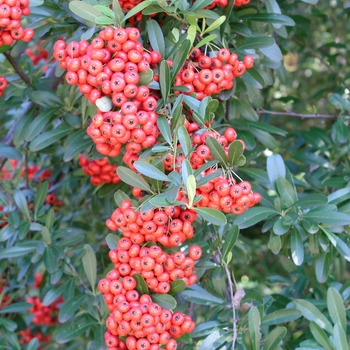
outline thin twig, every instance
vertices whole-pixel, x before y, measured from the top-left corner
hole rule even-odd
[[[90,291],[89,287],[88,287],[82,279],[80,275],[78,273],[74,266],[70,261],[68,264],[68,265],[72,270],[75,276],[79,278],[80,283],[85,290],[89,290]]]
[[[317,113],[313,114],[305,114],[292,112],[284,111],[273,111],[262,109],[260,109],[256,111],[258,114],[262,114],[279,115],[283,115],[296,117],[303,118],[320,118],[325,119],[329,118],[329,119],[333,118],[337,118],[340,116],[337,114],[321,114]]]
[[[24,72],[20,67],[15,60],[11,55],[9,51],[8,52],[4,52],[3,54],[12,66],[13,67],[15,71],[27,85],[30,85],[31,83],[30,79]]]
[[[232,350],[236,349],[235,348],[235,343],[237,339],[237,328],[236,311],[234,303],[234,296],[233,285],[230,273],[227,266],[225,264],[225,269],[228,280],[229,285],[230,289],[231,301],[232,310],[233,318],[233,335]]]

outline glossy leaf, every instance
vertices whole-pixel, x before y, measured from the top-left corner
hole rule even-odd
[[[334,344],[336,349],[339,350],[348,350],[349,348],[348,341],[347,343],[347,338],[346,334],[344,330],[340,324],[335,324],[333,333],[334,337]]]
[[[186,289],[186,283],[182,280],[175,280],[170,283],[170,289],[169,294],[172,295],[176,295],[182,292]]]
[[[318,326],[315,322],[310,322],[310,330],[316,341],[326,350],[334,350],[329,340],[327,335],[323,329]]]
[[[157,124],[161,134],[170,146],[172,146],[172,137],[170,127],[167,119],[163,116],[158,116],[157,120]]]
[[[36,218],[38,211],[45,201],[47,195],[48,189],[48,183],[49,182],[45,181],[39,185],[36,195],[34,205],[34,217]]]
[[[283,159],[279,154],[275,154],[275,155],[270,156],[267,158],[266,165],[268,176],[272,184],[275,185],[276,180],[280,177],[285,178],[286,176],[286,172],[285,165]]]
[[[199,208],[195,207],[197,208],[193,208],[197,213],[203,217],[203,219],[214,225],[224,225],[228,222],[224,214],[220,211],[215,209],[207,208]]]
[[[219,161],[220,164],[224,167],[228,166],[227,165],[227,161],[225,152],[219,142],[213,137],[208,137],[206,140],[206,145],[210,148],[211,154],[215,159]]]
[[[85,299],[87,297],[84,295],[80,295],[75,297],[64,303],[59,312],[58,318],[61,323],[65,323],[73,317],[80,306]]]
[[[170,75],[170,69],[168,64],[166,60],[161,60],[160,64],[159,65],[159,81],[161,93],[161,95],[164,101],[164,103],[167,103],[170,90],[171,86],[170,85],[171,80]],[[150,22],[155,22],[156,24],[155,20]]]
[[[327,305],[330,316],[334,324],[338,324],[342,327],[345,332],[347,327],[347,322],[345,309],[344,304],[342,298],[340,294],[335,288],[331,287],[327,289]]]
[[[96,9],[92,6],[82,1],[75,1],[75,0],[69,2],[69,9],[78,16],[85,20],[92,22],[94,22],[96,17],[100,16],[103,14],[101,12]]]
[[[342,240],[337,236],[323,227],[321,225],[320,227],[322,230],[324,232],[331,243],[338,251],[347,261],[350,261],[350,247]]]
[[[96,281],[97,267],[97,262],[95,253],[91,246],[89,244],[85,244],[84,248],[85,252],[83,256],[82,261],[85,273],[91,286],[93,291],[95,290]]]
[[[269,333],[265,340],[264,345],[264,350],[275,350],[279,343],[283,340],[287,333],[287,329],[284,327],[277,327]]]
[[[292,259],[295,264],[295,265],[300,266],[303,264],[304,258],[304,247],[303,243],[302,238],[299,232],[296,228],[293,228],[291,232],[291,251]]]
[[[67,135],[71,132],[71,128],[63,127],[62,128],[54,129],[43,133],[37,137],[30,143],[30,147],[29,147],[32,152],[36,152],[41,150],[51,145],[62,138]]]
[[[45,306],[49,306],[50,305],[62,295],[65,290],[66,286],[66,283],[62,283],[54,287],[48,291],[44,297],[43,302],[43,303]]]
[[[171,310],[175,308],[177,304],[176,300],[170,295],[168,294],[152,294],[151,297],[153,301],[154,302],[158,304],[163,308]]]
[[[178,138],[181,146],[186,157],[188,156],[192,148],[191,141],[187,130],[185,126],[184,127],[183,125],[178,128]]]
[[[136,289],[140,294],[141,295],[145,294],[149,294],[148,288],[146,283],[143,277],[139,274],[133,274],[133,276],[135,279],[137,283]]]
[[[236,218],[233,223],[239,226],[240,230],[254,225],[259,222],[263,220],[266,220],[273,215],[277,215],[278,214],[276,210],[265,207],[254,207],[256,208],[251,208],[247,210]]]
[[[82,319],[81,319],[69,327],[64,329],[57,333],[56,340],[58,344],[63,344],[76,339],[82,334],[95,325],[96,321],[92,320],[87,321]]]
[[[303,209],[307,209],[315,207],[323,206],[323,205],[327,204],[328,200],[326,196],[321,194],[310,194],[300,199],[293,204],[293,207],[296,207],[303,210]]]
[[[141,190],[150,191],[150,188],[148,184],[142,177],[131,170],[125,167],[121,166],[119,166],[117,170],[117,173],[121,180],[131,186],[134,187],[140,188]]]
[[[223,300],[211,294],[201,287],[197,285],[192,285],[194,286],[191,286],[181,293],[181,295],[184,299],[192,302],[196,304],[202,305],[223,304],[224,302]]]
[[[142,174],[151,178],[154,179],[162,181],[169,181],[168,177],[161,171],[153,165],[144,161],[135,161],[134,164],[135,168]]]
[[[295,190],[291,184],[284,178],[282,177],[278,177],[275,182],[277,190],[287,207],[289,207],[293,205],[297,200],[297,194]]]
[[[222,260],[225,261],[229,253],[230,252],[231,252],[237,241],[239,234],[239,229],[237,225],[232,225],[232,230],[228,231],[222,248]]]
[[[35,247],[15,246],[7,248],[5,248],[0,250],[0,260],[14,258],[27,255],[31,253],[35,250]]]
[[[282,309],[271,313],[265,316],[262,321],[262,326],[267,326],[276,325],[293,321],[301,317],[303,315],[302,314],[299,310],[295,309]]]
[[[0,314],[11,313],[19,313],[27,311],[34,306],[33,305],[33,304],[26,302],[16,302],[18,303],[13,303],[5,307],[0,310]]]
[[[259,350],[260,348],[261,333],[260,330],[260,322],[261,324],[260,314],[258,310],[255,306],[252,306],[249,311],[248,316],[248,325],[249,333],[253,350]]]
[[[23,157],[23,155],[16,149],[10,146],[0,143],[0,155],[5,158],[12,159],[19,161],[21,161]]]

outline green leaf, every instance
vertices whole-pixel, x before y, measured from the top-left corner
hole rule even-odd
[[[57,108],[48,108],[50,109],[45,109],[37,115],[34,119],[24,131],[23,136],[26,141],[31,141],[37,136],[38,136],[48,123],[49,123],[53,116],[58,110]]]
[[[186,157],[189,155],[191,150],[192,150],[191,140],[189,136],[188,132],[185,126],[181,125],[178,129],[178,138],[181,146]]]
[[[37,104],[38,104],[46,108],[49,106],[50,107],[58,107],[62,105],[62,101],[54,92],[43,90],[29,90],[28,93],[29,98]]]
[[[164,116],[158,116],[157,120],[157,124],[160,131],[162,135],[169,145],[172,146],[172,136],[171,131],[167,118]]]
[[[226,20],[226,16],[221,16],[213,22],[210,26],[206,28],[202,34],[202,35],[206,33],[210,32],[221,26],[225,21]]]
[[[317,259],[315,265],[315,270],[317,281],[320,283],[325,283],[327,280],[329,276],[329,270],[332,262],[331,259],[331,255],[330,253],[322,252]],[[318,248],[318,242],[317,244],[316,242],[317,246]]]
[[[254,207],[256,208],[251,208],[247,210],[235,219],[233,223],[239,226],[240,229],[243,229],[252,226],[261,221],[264,220],[268,219],[272,214],[276,215],[279,213],[275,210],[270,208],[264,207]]]
[[[238,161],[243,153],[243,145],[240,141],[236,140],[232,142],[229,148],[228,159],[228,161],[231,166],[235,166]]]
[[[58,285],[49,290],[46,294],[43,300],[43,304],[46,306],[48,306],[50,305],[62,295],[66,288],[67,283],[62,283]]]
[[[159,81],[161,93],[161,95],[165,104],[167,103],[170,91],[171,86],[171,82],[170,69],[168,64],[166,60],[161,60],[160,64],[159,65]],[[169,144],[172,145],[171,141]]]
[[[29,147],[32,152],[36,152],[45,148],[49,146],[62,138],[67,135],[71,132],[71,128],[64,127],[52,130],[43,133],[37,137],[30,143],[30,147]]]
[[[226,216],[220,211],[215,209],[207,208],[193,208],[197,213],[203,217],[203,219],[214,225],[225,225],[227,222]]]
[[[115,15],[113,11],[113,10],[106,6],[100,5],[94,5],[93,7],[99,11],[103,14],[114,19],[115,19]]]
[[[51,274],[58,270],[58,263],[57,259],[54,255],[52,248],[49,246],[48,245],[45,249],[44,256],[43,255],[44,263],[44,264],[48,272]]]
[[[123,201],[126,200],[131,200],[129,196],[124,192],[120,190],[119,190],[114,193],[114,199],[116,203],[119,207],[121,206]]]
[[[64,323],[71,319],[84,300],[86,299],[86,295],[80,295],[75,297],[64,303],[59,312],[58,319],[61,323]]]
[[[39,185],[36,195],[34,205],[34,210],[35,208],[34,215],[35,220],[38,212],[38,211],[45,201],[47,195],[48,189],[48,183],[49,182],[45,181]]]
[[[197,285],[192,285],[182,292],[181,295],[184,299],[192,302],[196,304],[202,305],[223,304],[224,302],[223,300],[211,294],[207,291],[201,287]]]
[[[262,22],[273,24],[281,24],[287,26],[294,26],[295,24],[294,20],[291,18],[287,16],[281,14],[273,13],[257,13],[255,14],[250,14],[241,16],[240,19],[244,20],[248,20]]]
[[[67,162],[71,160],[78,155],[86,150],[94,144],[93,140],[89,137],[87,137],[86,130],[80,130],[75,132],[67,138],[66,144],[65,151],[63,158],[64,161]]]
[[[194,175],[190,174],[188,178],[186,187],[188,199],[189,199],[189,206],[192,206],[194,198],[195,198],[196,192],[196,180],[194,176]]]
[[[301,317],[302,315],[300,311],[296,309],[282,309],[271,313],[264,317],[262,322],[262,326],[267,326],[276,325],[293,321]]]
[[[141,295],[145,294],[149,294],[148,288],[146,283],[143,277],[139,274],[134,274],[132,275],[135,279],[137,283],[136,288],[136,289],[139,293]]]
[[[6,339],[6,343],[8,346],[8,342],[11,345],[13,346],[10,348],[7,346],[6,345],[6,349],[21,350],[21,346],[18,340],[16,333],[7,331],[7,329],[3,328],[1,331],[3,338],[4,339]]]
[[[255,110],[254,110],[250,104],[243,100],[238,100],[237,103],[238,101],[237,107],[240,114],[246,119],[251,122],[258,121],[259,117]],[[260,139],[262,139],[261,134],[259,134],[260,130],[256,130],[252,129],[250,130],[257,138],[259,135]]]
[[[300,199],[292,205],[294,206],[292,207],[296,207],[303,210],[306,209],[310,209],[314,207],[322,206],[328,203],[328,200],[326,196],[321,194],[310,194]]]
[[[202,39],[199,43],[194,46],[194,50],[195,49],[205,46],[208,43],[214,40],[217,36],[216,34],[211,34]],[[211,1],[212,3],[212,0],[208,0]]]
[[[206,140],[206,145],[210,148],[211,154],[216,160],[218,160],[223,167],[227,167],[227,161],[225,152],[219,142],[213,137],[208,137]]]
[[[326,350],[334,350],[326,334],[323,329],[322,329],[314,322],[310,322],[310,330],[316,341]]]
[[[0,250],[0,260],[6,259],[15,258],[22,256],[27,255],[35,251],[35,247],[15,246],[7,248]]]
[[[89,320],[81,319],[74,324],[69,326],[69,327],[58,332],[56,338],[57,343],[62,344],[69,342],[69,341],[77,339],[78,337],[96,324],[96,320]]]
[[[269,333],[265,340],[264,345],[264,350],[275,350],[278,345],[283,339],[286,335],[287,333],[287,329],[284,327],[276,327],[274,330]]]
[[[22,153],[20,152],[16,149],[10,146],[0,143],[0,151],[1,157],[21,161],[23,157]]]
[[[153,49],[154,50],[158,52],[164,57],[165,55],[165,48],[164,35],[158,23],[154,20],[151,20],[147,22],[147,31],[150,42]],[[170,81],[170,80],[166,83],[170,85]],[[160,79],[162,79],[161,74],[160,72]],[[169,92],[170,90],[170,86],[169,87]],[[165,64],[167,64],[165,60]],[[166,99],[163,100],[166,101]]]
[[[5,307],[0,310],[0,314],[11,313],[21,313],[26,311],[33,307],[33,304],[26,302],[19,302],[17,303],[13,303]]]
[[[347,338],[346,334],[344,330],[340,324],[335,324],[333,333],[333,337],[335,348],[335,349],[340,350],[348,350],[349,348],[348,341],[347,343]]]
[[[282,157],[278,154],[274,154],[274,155],[268,157],[267,160],[266,165],[268,176],[270,180],[271,184],[275,185],[275,183],[279,177],[285,178],[286,176],[286,170],[284,162]]]
[[[274,232],[271,232],[269,237],[268,248],[276,255],[279,253],[282,247],[281,237],[278,235],[274,234]]]
[[[178,294],[182,292],[186,289],[186,283],[182,280],[175,280],[170,283],[170,289],[169,293],[170,295],[174,295]]]
[[[338,251],[347,261],[350,261],[350,248],[347,244],[334,234],[331,232],[325,229],[324,227],[320,226],[320,227],[322,230],[326,235],[331,243]]]
[[[344,304],[342,298],[340,294],[335,288],[331,287],[327,289],[327,305],[330,316],[334,324],[339,324],[343,329],[346,333],[347,325],[346,314]]]
[[[239,229],[237,225],[232,225],[232,230],[228,230],[228,232],[226,232],[226,235],[224,243],[222,249],[222,260],[225,261],[229,253],[230,252],[231,252],[236,243],[238,239],[239,233]]]
[[[339,226],[350,225],[350,215],[348,215],[344,213],[333,211],[326,210],[322,210],[322,208],[317,208],[317,209],[310,211],[302,216],[306,219],[313,221],[313,222],[326,224],[332,226]]]
[[[116,249],[119,241],[119,236],[111,233],[107,235],[106,239],[105,239],[108,246],[110,250]]]
[[[27,200],[23,193],[19,190],[17,188],[14,192],[14,193],[13,197],[17,206],[23,214],[24,214],[28,221],[31,221],[31,219],[28,207]]]
[[[69,9],[75,14],[81,18],[90,22],[94,22],[96,17],[100,16],[103,14],[101,12],[96,9],[92,6],[82,1],[70,1],[69,4]]]
[[[95,253],[91,246],[89,244],[85,244],[84,247],[85,253],[82,259],[82,261],[85,273],[91,286],[93,291],[95,291],[96,280],[97,268],[97,262]]]
[[[342,202],[350,198],[350,187],[345,187],[347,188],[343,188],[334,192],[329,195],[328,196],[328,203],[337,205]]]
[[[3,318],[0,317],[0,325],[7,329],[8,331],[13,332],[14,332],[17,327],[18,327],[16,323],[16,322],[13,321],[9,319]]]
[[[153,179],[154,179],[162,181],[169,181],[169,179],[167,175],[166,175],[161,171],[153,165],[144,161],[136,161],[135,163],[134,161],[134,166],[140,173]]]
[[[287,207],[289,207],[293,205],[297,200],[297,194],[295,190],[291,184],[290,185],[289,181],[282,177],[278,177],[275,183],[277,190],[279,194],[282,198]]]
[[[118,0],[113,0],[112,3],[112,7],[114,14],[114,16],[119,27],[122,27],[123,19],[124,15],[122,10],[121,8]]]
[[[314,321],[317,325],[331,334],[332,334],[332,326],[331,324],[325,316],[320,312],[318,308],[309,302],[305,300],[299,299],[297,299],[293,301],[293,302],[296,308],[301,311],[303,317],[310,321]]]
[[[270,47],[275,44],[275,40],[273,38],[265,36],[259,36],[255,37],[252,37],[247,39],[241,44],[236,47],[236,50],[243,50],[258,49],[263,48]]]
[[[303,264],[304,258],[304,248],[302,238],[298,230],[294,227],[293,228],[291,234],[291,251],[292,259],[295,265],[300,266]]]
[[[192,6],[191,8],[191,12],[195,12],[207,6],[212,3],[212,0],[196,0]]]
[[[158,304],[163,308],[171,310],[175,308],[177,306],[177,302],[176,301],[171,295],[167,294],[152,294],[151,297],[153,301],[154,302]]]
[[[140,79],[138,85],[138,86],[142,86],[150,84],[153,80],[153,71],[152,69],[148,69],[138,74]]]
[[[182,67],[188,56],[189,52],[191,48],[191,42],[187,39],[186,39],[181,46],[177,52],[173,60],[172,75],[171,77],[173,81]]]
[[[260,348],[261,335],[260,330],[260,324],[261,322],[259,310],[254,306],[252,306],[249,311],[248,316],[248,325],[249,333],[253,350],[259,350]]]
[[[37,350],[40,346],[39,340],[36,338],[32,338],[30,342],[29,342],[27,346],[27,350]]]
[[[139,188],[148,192],[150,191],[150,189],[149,185],[142,177],[131,170],[125,167],[121,166],[119,166],[117,170],[117,173],[121,180],[127,184],[133,187]]]

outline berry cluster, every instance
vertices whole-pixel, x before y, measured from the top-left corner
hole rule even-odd
[[[32,322],[36,325],[54,325],[58,323],[58,312],[59,310],[58,305],[64,300],[61,298],[59,298],[49,306],[45,306],[40,300],[39,297],[29,297],[26,302],[33,304],[32,308],[28,311],[34,315]]]
[[[3,92],[6,88],[8,84],[7,80],[4,76],[0,76],[0,97],[2,96]]]
[[[33,49],[29,48],[28,47],[25,51],[25,54],[31,59],[34,65],[34,66],[38,64],[40,60],[48,61],[48,52],[46,49],[42,49],[40,45],[36,45],[34,52]]]
[[[116,184],[120,182],[120,178],[117,174],[117,166],[110,164],[107,157],[105,157],[99,160],[90,160],[80,155],[79,158],[79,164],[83,170],[86,175],[90,176],[90,181],[93,186],[98,186],[104,183],[112,183]]]
[[[205,7],[205,9],[210,9],[214,8],[218,6],[219,7],[226,7],[228,4],[228,0],[214,0],[213,2]],[[236,7],[245,6],[243,5],[248,5],[250,2],[250,0],[235,0],[234,5]]]
[[[202,54],[200,49],[195,49],[191,54],[191,61],[188,61],[179,72],[174,82],[174,86],[184,86],[190,90],[184,93],[189,95],[195,92],[197,100],[202,100],[204,97],[219,93],[225,90],[230,90],[234,84],[233,79],[244,74],[247,69],[252,68],[254,61],[253,57],[249,55],[245,56],[243,61],[239,61],[237,54],[231,52],[227,49],[220,49],[218,52],[217,57],[210,57]]]
[[[24,345],[29,343],[33,338],[37,338],[39,342],[44,343],[50,342],[51,340],[51,336],[49,335],[44,336],[41,332],[38,332],[32,333],[32,331],[29,327],[28,329],[20,331],[19,332],[19,340],[20,344]],[[40,349],[41,349],[41,347],[37,348]]]
[[[177,206],[165,207],[163,211],[157,208],[144,212],[135,211],[132,207],[132,203],[128,200],[124,200],[121,206],[114,211],[110,219],[106,220],[106,225],[110,230],[114,231],[118,229],[122,231],[124,237],[130,238],[133,244],[142,244],[147,241],[158,242],[164,246],[169,248],[177,246],[184,242],[185,240],[193,237],[194,233],[192,223],[196,219],[197,215],[193,210],[184,210]]]
[[[30,13],[29,0],[2,0],[0,7],[0,46],[7,45],[12,45],[15,40],[22,40],[25,42],[29,42],[32,38],[34,34],[34,30],[31,28],[23,29],[20,22],[22,15],[27,17]]]
[[[194,261],[200,259],[202,253],[200,247],[196,246],[191,246],[188,257],[181,251],[168,255],[158,245],[153,245],[141,248],[139,244],[133,244],[129,238],[125,237],[119,240],[117,249],[109,251],[109,256],[114,266],[115,271],[125,278],[125,275],[132,275],[136,273],[140,274],[145,280],[149,289],[156,293],[167,294],[170,290],[170,282],[181,279],[185,282],[187,286],[192,285],[197,281],[197,276],[193,273]],[[123,286],[118,280],[113,287],[120,290]]]
[[[167,349],[176,349],[177,345],[176,341],[170,338],[180,338],[184,333],[189,333],[194,329],[195,324],[190,317],[178,312],[172,313],[169,309],[164,309],[158,304],[153,302],[151,296],[146,294],[141,295],[135,290],[136,284],[136,280],[130,275],[124,275],[121,281],[119,279],[120,275],[119,270],[111,270],[105,278],[99,281],[98,288],[103,295],[108,308],[111,312],[106,321],[107,331],[105,334],[105,341],[108,349],[142,349],[159,350],[161,345],[165,345]],[[120,337],[126,337],[125,343],[120,340]]]

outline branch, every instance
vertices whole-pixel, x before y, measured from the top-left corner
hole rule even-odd
[[[227,276],[230,289],[231,301],[232,310],[233,318],[233,337],[232,350],[236,349],[235,348],[235,343],[237,339],[237,326],[236,311],[234,303],[234,296],[233,285],[230,273],[227,266],[225,264],[225,271]]]
[[[339,115],[337,114],[321,114],[317,113],[313,114],[305,114],[292,112],[284,111],[281,112],[277,111],[270,111],[262,108],[258,110],[257,111],[258,114],[262,114],[279,115],[283,115],[296,117],[303,118],[315,118],[330,119],[334,119],[339,117]]]
[[[7,59],[14,69],[15,71],[27,85],[30,85],[31,83],[29,78],[23,71],[12,56],[11,56],[10,52],[4,52],[3,54]]]

